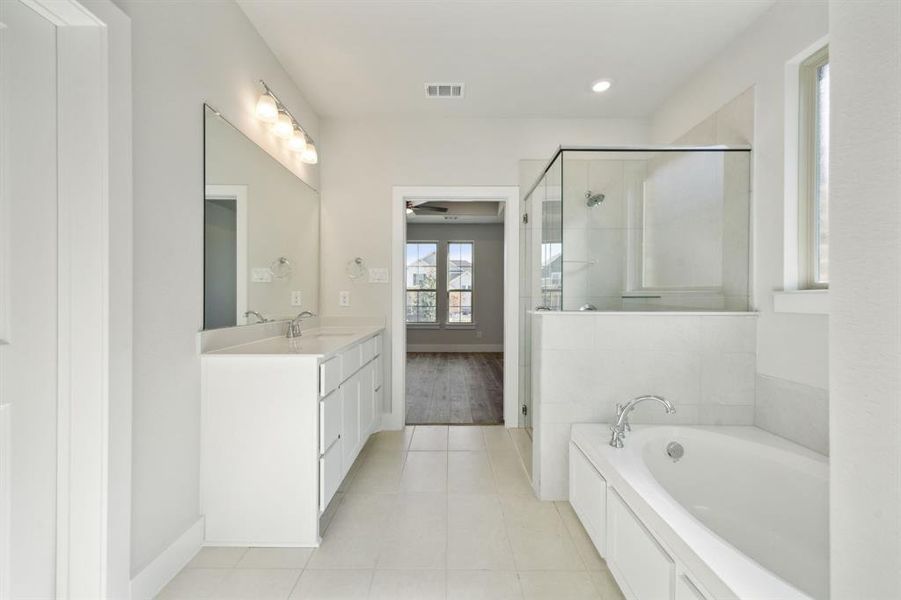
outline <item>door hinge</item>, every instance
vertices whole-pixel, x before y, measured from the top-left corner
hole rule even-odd
[[[529,220],[528,213],[523,213],[522,219],[522,223],[524,224],[528,224],[528,218]]]
[[[521,409],[522,415],[526,416],[527,414],[528,416],[528,406],[524,404]]]

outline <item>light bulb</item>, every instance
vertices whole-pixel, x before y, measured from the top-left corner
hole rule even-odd
[[[256,114],[259,119],[267,123],[274,123],[277,119],[279,113],[275,99],[267,93],[260,94],[260,96],[256,105]]]
[[[406,214],[411,215],[409,214],[414,214],[414,210],[410,207],[407,207],[406,210]]]
[[[307,143],[305,150],[301,154],[301,159],[304,163],[311,164],[316,164],[318,161],[318,154],[315,145],[312,143]]]
[[[294,130],[294,125],[289,115],[284,112],[279,112],[276,120],[273,126],[273,131],[278,137],[286,139],[290,137]]]
[[[289,141],[289,146],[293,151],[302,153],[306,150],[307,144],[305,136],[302,131],[298,128],[294,128],[293,133]]]
[[[613,83],[609,80],[599,80],[592,85],[592,91],[596,93],[602,93],[610,89]]]

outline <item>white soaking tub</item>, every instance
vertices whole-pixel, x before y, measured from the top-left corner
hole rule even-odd
[[[828,598],[828,460],[823,456],[754,427],[634,426],[621,450],[609,446],[609,425],[573,425],[570,448],[570,501],[628,598],[639,600],[717,598],[783,600]],[[685,453],[676,461],[667,453],[667,446],[675,442]]]

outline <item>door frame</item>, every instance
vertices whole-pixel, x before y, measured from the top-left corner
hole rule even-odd
[[[132,221],[131,20],[109,0],[19,0],[56,27],[57,61],[57,159],[58,163],[57,228],[57,300],[58,306],[57,369],[56,598],[129,598],[131,476]],[[9,469],[13,467],[9,437],[4,434],[0,460],[0,600],[11,597],[9,553],[10,493]],[[0,352],[13,351],[18,333],[7,310],[0,313]],[[0,244],[0,294],[8,288],[8,249]],[[8,227],[9,193],[0,187],[0,236]],[[5,429],[14,426],[14,398],[0,398]],[[8,153],[4,147],[0,163],[0,181],[9,170]],[[6,102],[0,97],[0,129],[7,122]]]
[[[242,325],[247,324],[245,314],[248,309],[248,192],[248,186],[237,184],[229,185],[207,184],[205,188],[205,200],[223,200],[235,202],[236,214],[236,325]]]
[[[458,202],[495,201],[504,203],[504,402],[503,412],[505,427],[518,427],[519,348],[519,186],[394,186],[392,193],[392,265],[393,277],[390,318],[391,352],[391,412],[383,416],[383,428],[399,430],[405,426],[406,362],[405,288],[406,201],[424,202],[441,200]]]

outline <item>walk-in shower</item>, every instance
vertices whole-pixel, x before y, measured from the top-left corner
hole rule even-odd
[[[523,356],[530,355],[531,323],[529,310],[575,311],[596,309],[602,311],[748,311],[750,303],[750,147],[559,148],[524,198],[521,231],[521,312]],[[528,398],[528,364],[522,386]]]
[[[602,310],[631,311],[664,310],[747,310],[749,305],[749,246],[750,150],[746,147],[716,147],[700,147],[560,149],[526,196],[523,210],[530,215],[522,230],[525,237],[523,297],[534,300],[530,308],[545,307],[551,310],[576,310],[589,303]]]

